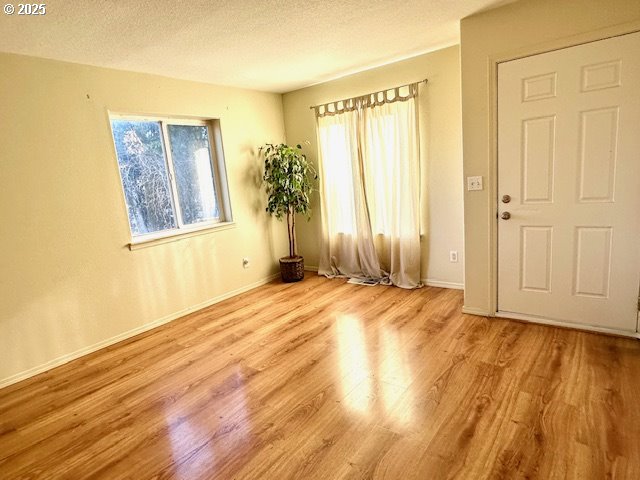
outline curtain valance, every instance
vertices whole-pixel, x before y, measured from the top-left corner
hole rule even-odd
[[[416,97],[418,93],[418,87],[420,83],[429,81],[425,79],[419,82],[400,86],[359,96],[318,105],[311,107],[315,112],[316,117],[321,117],[335,115],[356,110],[363,108],[369,108],[402,101],[406,101]]]

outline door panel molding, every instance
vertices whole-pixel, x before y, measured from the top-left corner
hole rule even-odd
[[[547,293],[551,293],[552,254],[553,244],[553,226],[528,225],[520,225],[519,270],[519,280],[520,290],[527,291]]]
[[[618,144],[619,106],[592,109],[580,112],[580,133],[579,146],[580,150],[578,170],[579,188],[578,201],[586,203],[607,202],[614,202],[615,190],[615,180]],[[604,165],[601,161],[602,158],[607,158],[608,162]]]
[[[613,234],[613,227],[606,227],[576,226],[574,235],[575,241],[575,249],[573,284],[573,295],[609,299],[609,294],[611,270],[611,254]],[[599,258],[600,262],[590,265],[582,259],[589,256]]]
[[[556,115],[541,116],[522,120],[522,144],[521,148],[522,154],[521,167],[523,172],[523,176],[520,188],[522,201],[523,204],[534,203],[553,203],[554,175],[556,144]]]
[[[604,62],[589,65],[582,66],[581,79],[582,77],[581,88],[581,92],[587,92],[591,91],[617,87],[621,86],[621,60],[617,60]]]

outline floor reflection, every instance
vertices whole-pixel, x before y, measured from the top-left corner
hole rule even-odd
[[[395,424],[404,427],[409,425],[413,418],[413,401],[412,392],[409,386],[411,382],[411,368],[398,331],[392,327],[384,326],[380,333],[380,340],[381,348],[380,353],[379,376],[383,383],[380,388],[383,406],[389,420]]]
[[[398,331],[392,327],[384,326],[378,333],[378,350],[368,348],[364,324],[357,316],[341,314],[336,317],[335,325],[339,356],[343,404],[351,411],[361,414],[372,414],[374,404],[376,414],[382,414],[396,426],[407,427],[413,419],[413,400],[409,386],[411,382],[411,368]],[[368,326],[369,331],[374,327]]]
[[[368,413],[372,388],[371,370],[370,369],[363,326],[358,318],[351,315],[341,314],[336,317],[336,336],[338,341],[339,359],[341,374],[341,386],[344,403],[350,410],[361,413]]]
[[[219,460],[224,460],[239,454],[251,445],[250,438],[252,436],[251,417],[244,387],[245,378],[240,368],[236,366],[236,370],[219,386],[223,390],[232,389],[234,393],[222,402],[217,402],[217,392],[213,391],[208,405],[203,408],[197,416],[182,418],[167,413],[167,427],[174,465],[173,478],[187,480],[195,478],[204,471],[215,471]],[[201,444],[200,448],[194,447]]]

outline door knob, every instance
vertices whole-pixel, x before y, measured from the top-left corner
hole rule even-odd
[[[502,202],[504,203],[508,203],[512,200],[511,199],[510,195],[503,195],[502,198]]]
[[[501,218],[504,220],[507,220],[511,218],[511,214],[508,212],[504,212],[501,214]]]

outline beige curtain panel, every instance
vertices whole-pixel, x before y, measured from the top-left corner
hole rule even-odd
[[[318,131],[322,232],[322,240],[319,273],[328,276],[343,276],[374,279],[404,288],[420,287],[420,232],[419,197],[420,193],[419,148],[417,105],[418,83],[391,90],[315,107]]]

